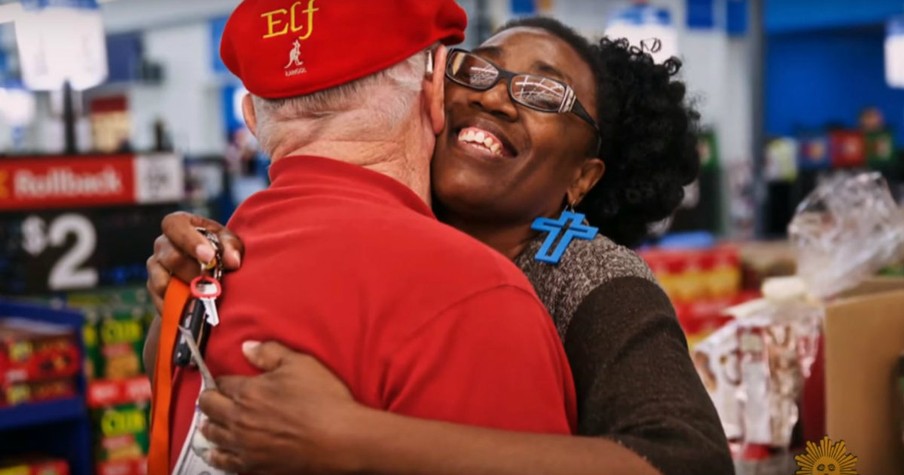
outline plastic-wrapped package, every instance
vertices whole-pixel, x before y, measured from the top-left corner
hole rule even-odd
[[[798,207],[789,228],[789,237],[797,255],[798,275],[806,282],[810,295],[822,299],[827,299],[857,285],[900,256],[904,239],[904,221],[901,210],[895,202],[883,177],[878,173],[865,173],[857,175],[837,175],[823,181]]]
[[[789,227],[789,236],[797,254],[798,276],[770,279],[763,284],[763,298],[734,307],[727,312],[736,318],[724,328],[712,335],[695,349],[694,361],[707,361],[708,365],[697,364],[704,382],[715,373],[713,360],[734,361],[737,379],[727,384],[725,378],[707,386],[719,413],[729,439],[744,445],[758,445],[781,449],[789,448],[793,428],[799,417],[797,404],[805,381],[816,358],[825,302],[842,292],[858,285],[886,265],[900,257],[904,248],[904,217],[891,195],[884,179],[877,173],[842,175],[825,180],[801,203]],[[726,395],[729,390],[733,392],[733,398]]]
[[[817,353],[821,321],[823,316],[822,307],[804,299],[776,299],[774,295],[767,292],[768,305],[760,308],[757,312],[742,316],[737,321],[738,355],[740,379],[737,395],[744,433],[742,439],[747,443],[783,448],[790,446],[792,430],[799,418],[797,404]],[[783,285],[796,286],[791,281]]]
[[[725,434],[729,440],[738,440],[743,434],[743,426],[741,420],[739,400],[737,396],[740,382],[738,351],[738,328],[737,321],[731,321],[715,332],[695,347],[692,355],[694,364],[706,388],[718,410]]]

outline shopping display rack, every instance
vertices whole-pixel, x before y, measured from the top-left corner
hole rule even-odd
[[[31,403],[0,409],[0,458],[19,457],[25,454],[36,454],[53,456],[68,460],[71,475],[91,475],[93,471],[91,456],[92,448],[91,425],[85,399],[85,378],[81,374],[77,380],[77,396],[49,402]],[[55,309],[44,306],[0,300],[0,315],[19,317],[36,321],[68,326],[77,331],[80,355],[84,356],[84,348],[81,336],[85,318],[79,311],[64,309]]]

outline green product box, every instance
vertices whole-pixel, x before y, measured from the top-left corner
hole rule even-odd
[[[883,131],[881,132],[873,132],[865,134],[867,163],[872,168],[883,168],[894,162],[895,146],[893,136],[890,132]]]
[[[90,379],[127,379],[144,374],[142,356],[144,343],[148,328],[155,312],[146,289],[134,287],[102,289],[89,292],[72,293],[66,296],[67,305],[82,310],[85,315],[85,325],[83,333],[86,353],[86,376]]]
[[[118,306],[98,309],[90,313],[87,319],[85,330],[86,352],[89,357],[87,365],[90,369],[88,373],[90,379],[127,379],[144,374],[142,355],[148,324],[147,313],[140,307],[126,307]]]
[[[699,156],[701,167],[704,170],[720,168],[720,161],[718,143],[715,132],[711,130],[704,130],[698,136],[698,140],[697,149]]]
[[[131,460],[147,456],[149,444],[149,421],[150,413],[148,404],[126,404],[99,409],[92,409],[91,414],[94,427],[95,450],[96,462],[103,462],[119,460]]]

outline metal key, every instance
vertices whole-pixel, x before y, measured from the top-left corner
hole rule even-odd
[[[186,343],[190,351],[191,357],[198,369],[201,375],[204,386],[207,389],[216,389],[216,383],[209,369],[204,361],[199,348],[195,343],[190,331],[182,327],[178,327],[180,331],[185,338]]]
[[[212,277],[200,276],[192,281],[191,286],[192,295],[201,302],[204,307],[206,316],[206,320],[210,325],[216,327],[219,323],[219,317],[216,305],[216,300],[219,296],[221,292],[221,287],[218,281]]]
[[[192,298],[186,305],[179,328],[186,331],[190,335],[192,335],[192,341],[203,350],[206,345],[206,336],[209,332],[210,326],[205,318],[206,310],[200,300]],[[188,338],[180,333],[173,357],[174,365],[181,367],[189,366],[192,362],[191,353],[186,341]]]
[[[221,246],[216,235],[202,228],[197,228],[198,232],[205,236],[215,250],[215,258],[210,262],[200,262],[200,276],[192,281],[191,286],[192,297],[187,303],[182,315],[181,327],[187,330],[192,336],[191,340],[203,355],[211,328],[219,323],[219,317],[216,306],[216,299],[220,294],[221,288],[220,283],[223,273]],[[184,333],[178,336],[178,340],[173,356],[175,365],[181,367],[190,366],[193,362],[187,342],[188,337]]]

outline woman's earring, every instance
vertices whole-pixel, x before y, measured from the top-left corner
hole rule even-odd
[[[531,229],[549,233],[535,257],[539,261],[551,264],[558,264],[567,248],[574,239],[582,239],[591,240],[595,238],[599,231],[597,227],[592,227],[587,224],[585,215],[574,210],[573,206],[569,204],[556,220],[543,217],[536,218],[532,224]]]

